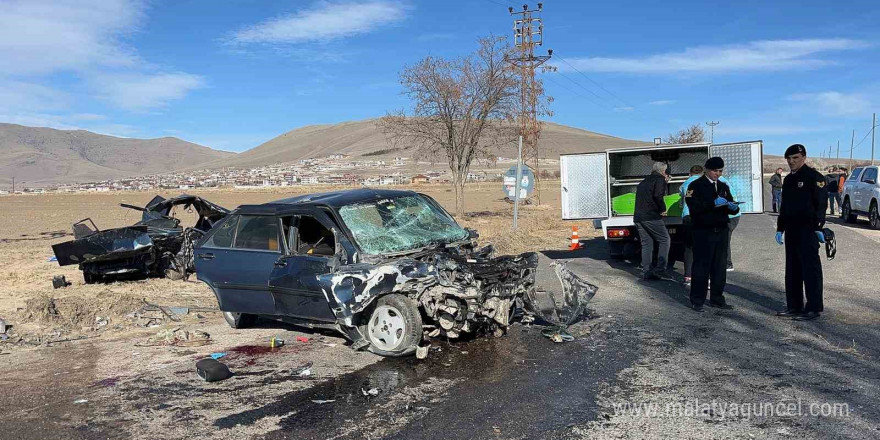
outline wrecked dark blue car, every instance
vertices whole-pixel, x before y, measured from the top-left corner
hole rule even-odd
[[[567,325],[582,316],[596,289],[566,269],[563,264],[552,264],[556,289],[544,289],[536,279],[540,258],[534,253],[494,258],[491,246],[477,247],[475,232],[460,227],[448,213],[429,196],[408,191],[362,189],[300,196],[260,205],[244,205],[232,212],[194,247],[196,275],[213,289],[227,322],[236,329],[253,324],[259,315],[306,326],[337,329],[352,341],[352,347],[388,356],[411,354],[425,336],[455,338],[470,334],[487,333],[502,336],[519,309],[557,325]]]

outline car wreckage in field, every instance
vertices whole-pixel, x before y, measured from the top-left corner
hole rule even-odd
[[[491,246],[478,247],[475,232],[463,228],[430,196],[408,191],[360,189],[294,197],[260,205],[243,205],[231,213],[195,246],[196,276],[211,287],[228,323],[235,328],[250,326],[259,315],[309,327],[336,329],[352,341],[353,349],[366,349],[384,356],[398,356],[412,353],[424,337],[456,338],[483,333],[502,335],[519,311],[558,326],[566,326],[581,318],[597,289],[561,264],[534,253],[496,257]]]
[[[120,279],[154,276],[164,276],[174,279],[187,278],[194,270],[192,252],[194,243],[198,240],[229,213],[227,209],[212,203],[200,197],[185,194],[168,199],[156,195],[144,208],[121,203],[122,207],[142,211],[142,219],[135,224],[127,227],[99,230],[90,218],[79,221],[73,225],[74,240],[51,246],[60,266],[78,264],[87,284]],[[192,227],[181,226],[181,220],[173,215],[179,209],[193,213],[199,217]]]

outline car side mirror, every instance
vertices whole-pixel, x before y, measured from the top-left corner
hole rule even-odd
[[[867,179],[866,178],[865,183],[872,185],[876,184],[876,181],[873,179]]]

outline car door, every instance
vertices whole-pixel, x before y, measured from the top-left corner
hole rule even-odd
[[[197,277],[211,286],[215,293],[221,310],[233,312],[266,315],[275,315],[275,303],[268,286],[269,277],[276,262],[281,255],[280,224],[278,218],[273,216],[245,215],[236,215],[228,221],[214,228],[203,244],[195,250]]]
[[[857,210],[865,212],[868,212],[872,198],[871,198],[878,176],[878,169],[875,167],[866,167],[862,173],[858,187],[858,205]]]
[[[336,322],[336,317],[333,311],[336,303],[333,298],[326,295],[318,281],[320,275],[330,274],[334,267],[345,260],[338,242],[340,234],[330,218],[320,211],[297,212],[282,218],[286,253],[275,263],[270,278],[269,284],[278,315],[328,322]]]
[[[856,205],[856,201],[861,175],[863,168],[857,166],[852,172],[848,178],[845,182],[844,202],[847,196],[850,201],[850,207],[853,211],[857,209]]]

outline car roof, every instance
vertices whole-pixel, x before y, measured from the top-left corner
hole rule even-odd
[[[342,206],[396,197],[417,195],[415,191],[395,190],[384,190],[368,188],[345,190],[302,195],[278,200],[258,205],[241,205],[238,209],[239,214],[271,215],[284,213],[300,207],[319,206],[326,206],[337,208]]]

